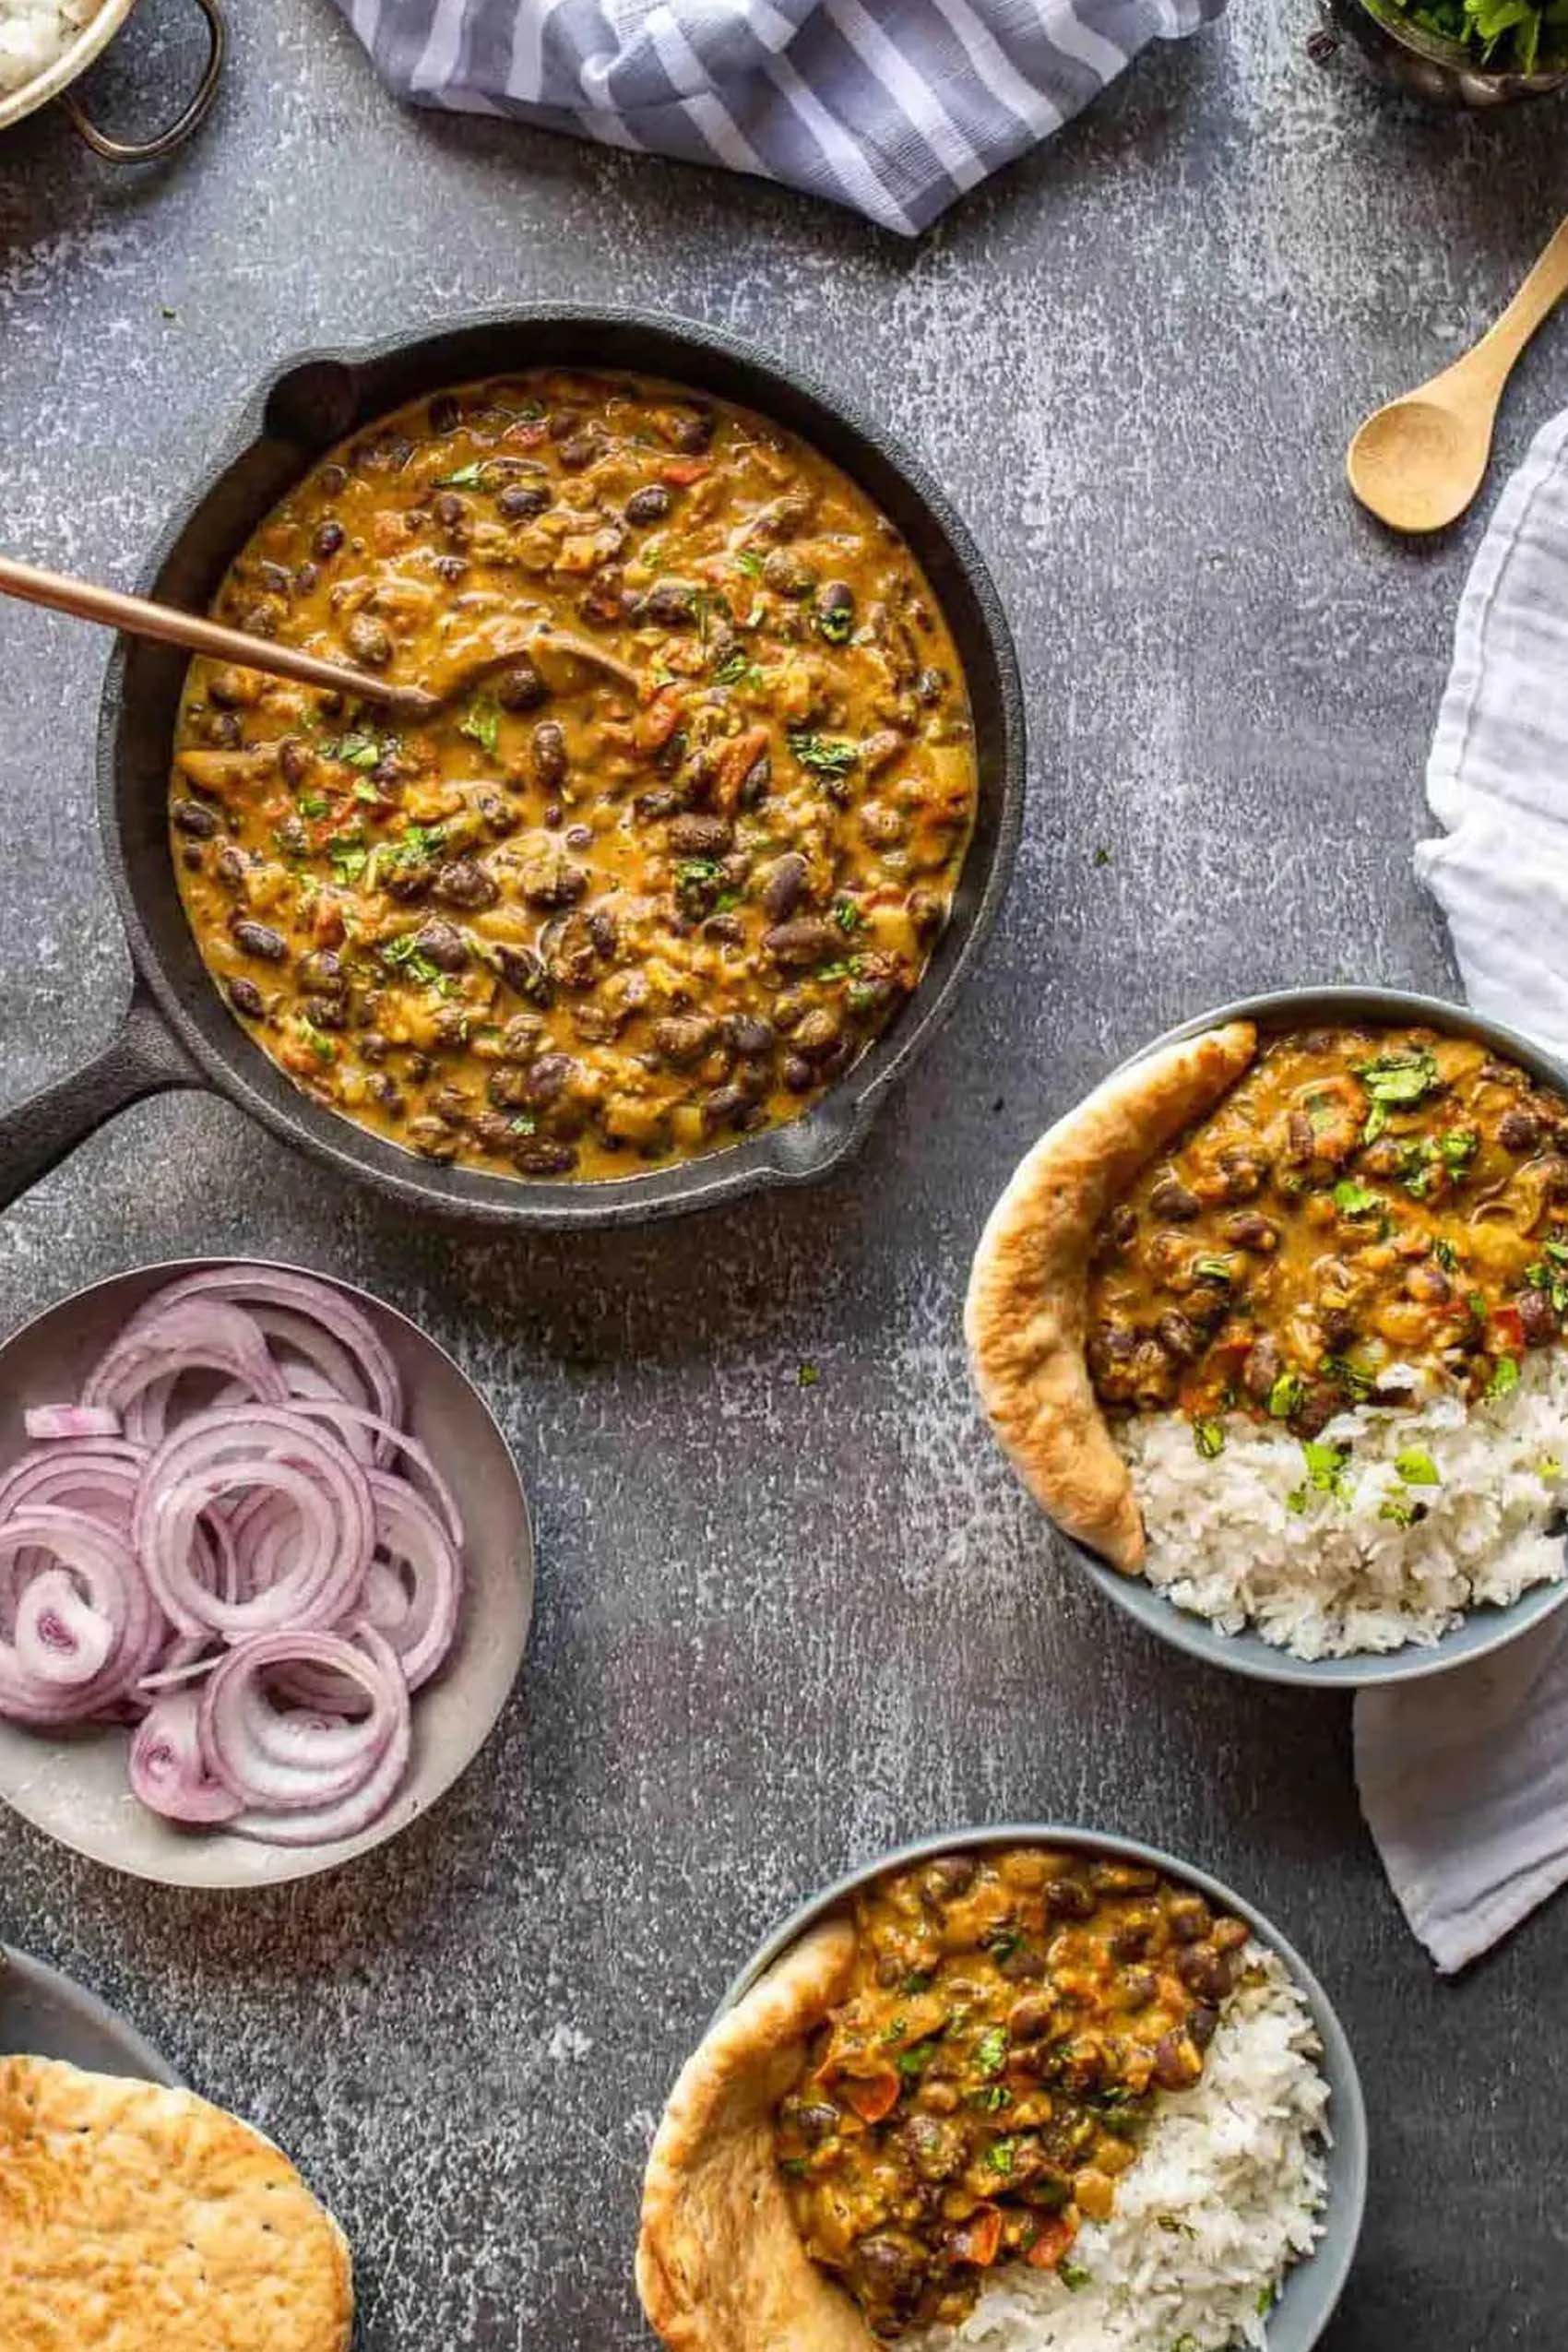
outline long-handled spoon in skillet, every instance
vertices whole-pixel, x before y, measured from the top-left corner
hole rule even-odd
[[[477,686],[486,673],[523,656],[557,655],[595,669],[634,693],[640,683],[636,671],[588,640],[540,623],[508,623],[491,643],[469,658],[455,661],[440,690],[389,680],[375,673],[322,659],[287,644],[255,636],[184,611],[0,557],[0,593],[124,632],[308,685],[357,697],[410,723],[428,723]]]

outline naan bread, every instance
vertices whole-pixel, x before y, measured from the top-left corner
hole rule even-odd
[[[846,1988],[855,1950],[855,1931],[848,1920],[828,1920],[810,1932],[709,2033],[684,2067],[670,2097],[647,2163],[636,2268],[638,2289],[647,2319],[673,2352],[876,2352],[874,2341],[853,2302],[811,2261],[799,2236],[773,2154],[773,2109],[799,2077],[808,2037]]]
[[[1258,1038],[1252,1023],[1238,1022],[1163,1049],[1111,1077],[1042,1136],[1020,1164],[986,1223],[971,1272],[964,1321],[973,1372],[982,1405],[1006,1451],[1035,1497],[1061,1527],[1130,1574],[1142,1568],[1146,1540],[1128,1474],[1100,1411],[1086,1360],[1087,1276],[1093,1241],[1100,1221],[1147,1160],[1218,1101],[1253,1060]]]
[[[0,2345],[6,2352],[347,2352],[352,2315],[351,2267],[344,2237],[278,2149],[255,2130],[191,2093],[82,2072],[58,2061],[0,2057]]]

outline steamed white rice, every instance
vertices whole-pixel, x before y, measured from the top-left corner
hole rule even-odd
[[[1198,1453],[1193,1423],[1181,1414],[1134,1415],[1117,1431],[1148,1532],[1147,1578],[1174,1602],[1232,1633],[1245,1627],[1307,1659],[1434,1642],[1475,1604],[1510,1604],[1534,1585],[1562,1578],[1567,1564],[1562,1537],[1548,1533],[1568,1502],[1568,1348],[1526,1354],[1517,1386],[1506,1396],[1468,1406],[1455,1387],[1430,1392],[1407,1407],[1363,1405],[1333,1420],[1316,1443],[1350,1447],[1332,1491],[1313,1484],[1304,1447],[1282,1427],[1234,1413],[1223,1419],[1224,1449],[1211,1460]],[[1427,1455],[1438,1482],[1411,1484],[1398,1473],[1396,1460]],[[1425,1514],[1407,1527],[1395,1517],[1420,1504]]]
[[[98,15],[102,0],[0,0],[0,97],[19,90],[37,78],[73,45],[85,27]]]
[[[1164,2097],[1137,2161],[1118,2182],[1112,2216],[1082,2228],[1068,2261],[1071,2287],[1055,2273],[1008,2263],[989,2278],[972,2312],[959,2326],[926,2329],[904,2341],[924,2352],[1205,2352],[1266,2344],[1266,2316],[1289,2265],[1310,2252],[1322,2233],[1329,2089],[1316,2063],[1321,2048],[1305,2002],[1277,1956],[1254,1943],[1246,1949],[1247,1975],[1227,2002],[1196,2087]]]

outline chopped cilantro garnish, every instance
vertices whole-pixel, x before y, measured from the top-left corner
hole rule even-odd
[[[1498,1358],[1484,1393],[1489,1397],[1500,1397],[1513,1391],[1519,1384],[1520,1370],[1517,1360],[1505,1353]]]
[[[1538,1474],[1543,1480],[1553,1481],[1562,1477],[1563,1466],[1560,1457],[1550,1454],[1542,1456],[1538,1466]]]
[[[764,558],[754,550],[745,550],[738,553],[736,560],[738,567],[748,576],[754,578],[761,577],[764,571]]]
[[[318,1060],[330,1063],[336,1057],[337,1049],[333,1040],[319,1030],[307,1019],[301,1016],[297,1025],[305,1041]]]
[[[992,2075],[999,2074],[1005,2061],[1007,2039],[1005,2029],[999,2025],[989,2027],[980,2037],[974,2047],[974,2063],[983,2074]]]
[[[918,2079],[934,2054],[935,2045],[934,2040],[928,2039],[898,2053],[894,2061],[899,2073],[907,2080]]]
[[[1202,1419],[1195,1422],[1194,1434],[1196,1452],[1205,1459],[1215,1459],[1224,1449],[1225,1434],[1222,1422],[1216,1419]]]
[[[1270,1417],[1278,1420],[1286,1420],[1299,1408],[1304,1395],[1304,1384],[1295,1372],[1286,1371],[1279,1374],[1271,1386],[1266,1402],[1266,1409]]]
[[[1016,2143],[1012,2138],[1004,2137],[994,2141],[985,2154],[988,2168],[1005,2179],[1014,2171]]]
[[[1451,1241],[1439,1236],[1432,1243],[1432,1254],[1439,1265],[1448,1272],[1455,1272],[1458,1263],[1457,1254]]]
[[[369,852],[360,844],[339,843],[329,846],[328,854],[336,880],[346,886],[360,880],[368,861]]]
[[[472,461],[446,476],[439,479],[435,486],[445,488],[469,488],[483,487],[484,466],[481,462]]]
[[[1436,1485],[1440,1483],[1439,1473],[1430,1455],[1420,1448],[1409,1448],[1401,1453],[1395,1458],[1395,1468],[1397,1476],[1406,1485]]]
[[[1335,1185],[1333,1194],[1335,1205],[1344,1216],[1356,1219],[1374,1213],[1380,1206],[1379,1195],[1353,1179],[1343,1179]]]
[[[406,933],[380,944],[378,953],[383,962],[416,983],[426,985],[438,981],[441,977],[438,967],[418,948],[415,934]]]
[[[864,918],[859,907],[849,897],[840,897],[836,903],[833,909],[834,918],[841,930],[848,934],[851,934],[864,923]]]
[[[419,864],[434,858],[444,845],[445,834],[442,826],[427,826],[411,823],[406,826],[400,839],[386,851],[394,862],[400,865]]]
[[[384,754],[384,746],[374,736],[356,731],[333,742],[321,745],[323,755],[352,767],[368,770],[377,766]]]
[[[479,743],[487,754],[494,757],[498,750],[501,715],[500,706],[493,695],[481,694],[474,697],[458,729],[460,734]]]
[[[1438,1138],[1438,1150],[1444,1163],[1455,1173],[1460,1173],[1466,1169],[1479,1147],[1479,1134],[1475,1129],[1458,1128],[1447,1131]]]
[[[832,644],[842,644],[848,641],[853,628],[853,613],[849,606],[837,606],[820,613],[817,622],[818,630],[823,637]]]
[[[1260,2316],[1265,2315],[1272,2307],[1275,2299],[1275,2291],[1272,2286],[1265,2283],[1258,2291],[1254,2307],[1256,2313]]]
[[[510,1122],[510,1132],[522,1136],[530,1136],[536,1132],[537,1121],[533,1115],[523,1112]]]
[[[820,1382],[820,1371],[815,1365],[808,1362],[800,1365],[797,1376],[798,1384],[802,1389],[814,1387]]]
[[[1069,2260],[1063,2260],[1057,2266],[1057,2276],[1070,2292],[1077,2292],[1089,2282],[1091,2274],[1086,2266]]]
[[[1388,1521],[1401,1527],[1408,1527],[1416,1522],[1424,1507],[1399,1497],[1390,1497],[1380,1504],[1378,1515],[1381,1520]]]
[[[1388,1114],[1386,1107],[1382,1101],[1375,1100],[1362,1129],[1362,1145],[1371,1145],[1382,1135],[1388,1124]]]
[[[792,2178],[803,2178],[807,2170],[806,2159],[799,2157],[780,2158],[780,2169]]]
[[[1198,1257],[1194,1261],[1193,1273],[1203,1279],[1229,1284],[1233,1277],[1230,1259],[1216,1256]]]
[[[999,1966],[1007,1960],[1018,1950],[1024,1940],[1021,1930],[1010,1927],[1001,1930],[987,1942],[986,1949]]]
[[[712,674],[715,683],[725,686],[737,685],[759,686],[764,683],[763,671],[746,654],[742,648],[735,647],[716,665]]]
[[[324,797],[315,794],[303,794],[298,798],[297,805],[302,814],[312,820],[318,819],[327,814],[330,804]]]
[[[790,750],[800,764],[820,776],[836,778],[844,776],[859,758],[859,745],[847,740],[824,737],[813,731],[790,731],[788,738]]]
[[[1346,1492],[1344,1479],[1349,1447],[1339,1443],[1302,1441],[1301,1449],[1308,1476],[1301,1488],[1294,1491],[1302,1496],[1302,1505],[1290,1504],[1292,1508],[1304,1508],[1306,1496],[1312,1491],[1343,1499]]]
[[[995,2084],[968,2095],[968,2104],[980,2109],[998,2113],[1011,2104],[1012,2095],[1004,2085]]]
[[[816,968],[815,977],[821,980],[829,981],[850,978],[851,968],[849,962],[841,960],[822,964]]]
[[[719,878],[719,868],[716,861],[709,859],[692,858],[679,861],[675,870],[678,882],[684,886],[699,886],[715,882]]]
[[[931,1971],[913,1970],[905,1977],[898,1988],[899,1991],[908,1996],[917,1995],[928,1990],[932,1980]]]
[[[1441,1084],[1435,1059],[1427,1048],[1413,1051],[1388,1053],[1359,1067],[1358,1073],[1373,1104],[1387,1106],[1407,1106],[1420,1101]]]
[[[1326,1355],[1322,1360],[1321,1368],[1324,1372],[1345,1387],[1353,1396],[1360,1397],[1371,1394],[1375,1384],[1373,1377],[1346,1358]]]

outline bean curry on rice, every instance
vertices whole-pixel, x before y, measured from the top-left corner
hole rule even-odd
[[[1099,1400],[1112,1410],[1182,1410],[1194,1419],[1199,1452],[1221,1450],[1220,1413],[1236,1407],[1285,1423],[1309,1441],[1348,1406],[1409,1396],[1400,1368],[1449,1376],[1471,1397],[1506,1394],[1517,1382],[1522,1351],[1558,1340],[1568,1308],[1568,1102],[1479,1041],[1422,1028],[1348,1028],[1279,1034],[1218,1106],[1146,1171],[1103,1223],[1090,1273],[1087,1356]]]
[[[1081,2218],[1105,2219],[1162,2091],[1188,2088],[1199,2079],[1223,2001],[1239,1980],[1249,1929],[1142,1863],[1022,1846],[992,1853],[944,1855],[882,1876],[854,1898],[858,1949],[848,1992],[813,2042],[802,2078],[777,2109],[775,2148],[805,2249],[851,2292],[878,2335],[966,2317],[991,2266],[1015,2258],[1077,2283],[1070,2252]]]
[[[374,708],[200,659],[191,666],[177,732],[171,833],[184,901],[203,956],[237,1016],[296,1083],[332,1109],[431,1158],[534,1177],[616,1178],[797,1115],[848,1069],[915,988],[945,918],[974,820],[977,774],[968,699],[953,643],[931,588],[895,528],[836,467],[762,417],[666,386],[607,375],[542,373],[468,387],[411,407],[340,447],[276,509],[230,570],[214,606],[220,618],[454,698],[433,723],[389,725]]]

